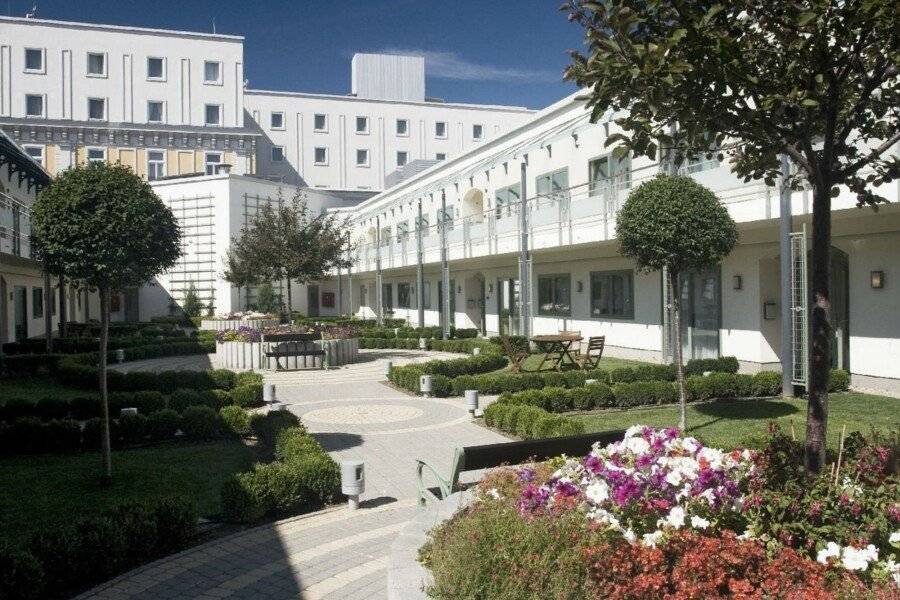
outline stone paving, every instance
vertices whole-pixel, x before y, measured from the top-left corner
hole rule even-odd
[[[391,388],[383,381],[387,360],[397,365],[459,355],[403,350],[363,350],[359,362],[336,370],[268,373],[265,380],[275,384],[278,400],[287,404],[336,460],[352,459],[365,461],[366,489],[358,512],[340,506],[239,532],[139,568],[81,596],[90,599],[160,598],[287,598],[359,600],[387,598],[386,570],[389,549],[403,526],[417,515],[414,459],[423,458],[448,471],[455,446],[503,441],[504,437],[471,423],[462,399],[422,399]],[[116,367],[125,370],[152,370],[208,368],[212,358],[203,355],[138,361]]]

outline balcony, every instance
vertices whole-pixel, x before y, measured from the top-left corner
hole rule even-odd
[[[0,252],[24,258],[31,258],[31,243],[30,239],[31,227],[29,207],[7,194],[0,191]]]

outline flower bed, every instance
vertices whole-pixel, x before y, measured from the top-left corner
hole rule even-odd
[[[261,329],[272,326],[278,325],[278,320],[274,318],[264,317],[259,318],[216,319],[202,319],[200,326],[201,330],[221,331],[236,330],[245,327],[257,329]]]
[[[277,325],[262,329],[245,326],[236,329],[216,332],[216,360],[220,365],[230,368],[246,370],[277,370],[279,362],[282,369],[290,370],[314,368],[322,368],[327,362],[327,366],[338,366],[354,362],[358,357],[359,341],[355,336],[355,329],[347,326],[328,326],[323,328],[299,327],[288,325]],[[278,361],[265,355],[273,344],[299,351],[325,351],[325,356],[291,356],[283,357]]]
[[[896,598],[900,592],[900,480],[897,473],[896,441],[852,435],[845,441],[841,464],[810,480],[802,471],[802,447],[775,430],[765,450],[725,452],[680,435],[676,429],[630,428],[622,441],[595,449],[582,459],[558,459],[529,467],[494,470],[478,485],[475,502],[432,532],[430,541],[421,549],[420,558],[435,576],[430,594],[436,598],[511,598],[534,597],[571,598]]]

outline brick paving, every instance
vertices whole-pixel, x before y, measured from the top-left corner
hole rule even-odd
[[[504,437],[471,423],[462,399],[422,399],[396,390],[384,383],[386,360],[398,365],[455,355],[398,350],[361,351],[361,362],[334,370],[268,373],[265,380],[275,384],[278,400],[287,404],[336,460],[351,459],[365,461],[366,489],[358,512],[339,506],[239,532],[146,565],[83,594],[82,598],[98,599],[233,598],[332,600],[382,599],[387,597],[386,568],[389,548],[403,526],[417,514],[414,459],[423,458],[448,471],[455,446],[503,441]],[[124,370],[153,370],[210,368],[214,357],[188,356],[134,362],[116,366]]]

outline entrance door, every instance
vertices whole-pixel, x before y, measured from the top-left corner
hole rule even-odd
[[[694,358],[718,358],[720,350],[719,336],[721,324],[721,287],[719,266],[702,272],[682,274],[680,280],[681,331],[682,335],[682,356],[685,361]],[[666,315],[666,322],[671,332],[674,321],[671,315]],[[669,361],[673,358],[670,346],[666,344],[666,357]],[[670,332],[668,339],[673,343],[675,338]],[[664,294],[664,305],[667,304]]]
[[[15,341],[20,342],[28,338],[27,293],[27,288],[22,286],[14,286],[13,291],[14,333]]]
[[[309,317],[316,317],[320,316],[319,305],[319,285],[309,285],[307,288],[307,312]]]
[[[518,309],[519,299],[519,283],[517,279],[498,279],[497,307],[499,320],[499,333],[502,335],[519,335],[519,326],[520,326]]]

